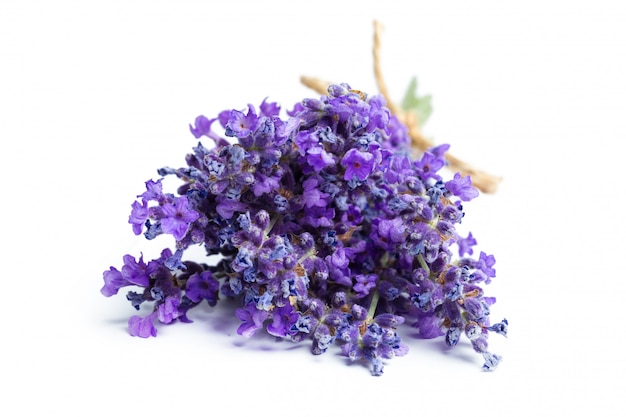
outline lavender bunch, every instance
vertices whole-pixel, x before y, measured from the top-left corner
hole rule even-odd
[[[141,337],[157,336],[157,323],[190,322],[188,311],[204,302],[215,307],[222,298],[236,298],[242,303],[235,313],[241,323],[236,333],[249,337],[260,331],[295,342],[310,340],[313,354],[322,354],[335,344],[351,361],[364,361],[375,375],[382,375],[384,360],[408,353],[396,329],[405,323],[416,328],[422,338],[444,337],[448,346],[455,346],[464,333],[476,351],[484,357],[484,370],[495,369],[502,357],[488,351],[487,337],[491,331],[507,336],[507,320],[491,325],[488,314],[495,298],[485,296],[482,286],[495,277],[494,257],[483,252],[473,258],[474,236],[461,237],[454,228],[464,218],[463,205],[479,195],[469,176],[455,175],[447,181],[440,175],[448,145],[433,146],[416,159],[411,157],[411,141],[407,129],[388,109],[381,95],[370,97],[344,84],[329,86],[327,95],[302,100],[282,119],[278,104],[263,101],[258,110],[251,104],[245,111],[225,110],[215,118],[197,117],[190,129],[195,138],[213,142],[209,148],[198,142],[182,168],[159,168],[160,179],[145,182],[146,189],[132,205],[129,221],[135,234],[150,240],[162,235],[173,235],[176,248],[163,250],[158,258],[148,261],[125,254],[122,267],[104,271],[102,294],[108,297],[128,286],[139,287],[127,293],[127,298],[138,311],[144,303],[152,304],[149,315],[130,317],[129,333]],[[183,259],[184,251],[193,245],[203,245],[208,255],[220,255],[216,265]],[[181,183],[175,194],[163,190],[164,176],[176,176]]]

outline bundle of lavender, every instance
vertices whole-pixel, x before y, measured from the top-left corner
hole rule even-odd
[[[461,237],[455,227],[465,218],[463,205],[480,195],[472,176],[459,171],[450,178],[443,178],[442,167],[453,167],[445,143],[415,152],[415,127],[389,109],[383,94],[369,96],[345,83],[328,85],[325,94],[300,101],[282,117],[280,106],[267,100],[242,110],[225,110],[212,119],[199,115],[189,129],[199,142],[186,157],[186,166],[178,168],[164,167],[157,170],[160,178],[147,180],[144,191],[132,205],[129,221],[135,234],[150,240],[162,235],[173,235],[176,247],[163,249],[159,257],[148,261],[125,254],[122,267],[105,270],[102,294],[109,297],[125,287],[133,287],[125,296],[138,311],[143,304],[152,304],[148,314],[129,318],[129,333],[141,337],[156,336],[159,323],[190,322],[188,311],[204,303],[217,308],[224,298],[238,299],[241,304],[235,313],[241,322],[236,333],[249,337],[260,331],[295,342],[310,341],[313,354],[322,354],[335,344],[350,361],[361,361],[369,366],[373,375],[382,375],[385,360],[408,353],[396,330],[401,324],[415,327],[422,338],[444,337],[448,346],[455,346],[464,334],[484,360],[484,370],[494,370],[502,358],[488,350],[488,333],[507,334],[507,320],[491,323],[489,311],[496,298],[486,296],[483,287],[495,277],[494,257],[482,251],[473,257],[476,241],[471,233]],[[186,249],[202,244],[208,256],[220,255],[216,266],[184,258]],[[174,176],[181,183],[175,193],[164,190],[163,177]],[[409,94],[405,102],[428,109],[416,96]],[[494,191],[483,184],[483,191]]]

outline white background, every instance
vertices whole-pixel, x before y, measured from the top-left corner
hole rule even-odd
[[[309,1],[1,1],[0,6],[0,113],[3,263],[1,294],[0,415],[170,415],[180,413],[272,416],[365,415],[565,415],[575,412],[606,416],[623,415],[620,400],[624,387],[624,264],[623,153],[626,82],[626,9],[621,1]],[[390,93],[399,100],[413,75],[418,76],[420,93],[433,95],[434,113],[423,131],[437,143],[450,143],[454,154],[504,179],[496,195],[482,195],[468,205],[463,225],[473,232],[481,249],[496,256],[497,277],[487,290],[499,299],[491,314],[510,320],[509,338],[491,337],[492,350],[505,358],[493,374],[480,371],[481,360],[466,343],[449,352],[440,341],[407,339],[409,355],[389,361],[381,378],[372,377],[364,366],[349,366],[333,351],[317,358],[309,354],[307,345],[276,343],[268,338],[244,340],[235,333],[238,319],[208,309],[194,314],[195,323],[159,327],[159,337],[146,340],[127,336],[126,321],[134,311],[122,294],[108,299],[100,294],[103,270],[120,265],[124,253],[151,255],[172,243],[165,238],[154,244],[133,235],[127,221],[131,202],[161,165],[182,166],[184,156],[196,142],[187,129],[196,116],[259,103],[267,96],[289,110],[298,99],[318,96],[298,82],[301,75],[311,75],[375,93],[371,51],[373,19],[383,22],[382,63]]]

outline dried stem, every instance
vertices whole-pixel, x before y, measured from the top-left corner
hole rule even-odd
[[[374,76],[380,93],[385,99],[388,107],[393,115],[394,115],[408,128],[408,132],[411,138],[413,148],[417,153],[421,153],[434,146],[433,141],[427,138],[422,134],[417,116],[414,112],[405,112],[392,100],[382,74],[380,51],[381,48],[380,43],[383,26],[375,19],[374,24],[373,55],[374,67]],[[447,152],[445,156],[451,170],[460,172],[463,175],[470,175],[473,185],[484,193],[495,193],[502,178],[487,173],[474,167],[458,158]],[[327,90],[331,82],[323,81],[314,77],[302,76],[300,80],[302,84],[322,95],[328,94]]]
[[[374,75],[380,94],[384,97],[391,112],[393,114],[397,116],[405,114],[400,107],[396,105],[394,101],[391,98],[382,74],[380,54],[380,45],[381,33],[383,29],[382,24],[375,20],[374,23],[373,56],[374,66]],[[401,119],[404,123],[406,121]]]
[[[328,95],[328,88],[331,82],[323,81],[319,79],[313,77],[305,76],[301,76],[300,80],[302,84],[311,89],[321,95]]]
[[[383,27],[379,22],[375,20],[374,25],[373,57],[374,61],[374,73],[378,88],[381,94],[387,102],[387,106],[396,117],[407,126],[412,142],[413,147],[418,151],[422,152],[435,145],[432,141],[425,137],[421,132],[416,114],[412,112],[405,112],[394,103],[389,94],[382,75],[380,53],[380,40]],[[480,190],[486,193],[494,193],[502,179],[475,168],[448,152],[445,156],[449,164],[449,168],[454,171],[458,171],[463,175],[470,175],[473,184]]]
[[[380,52],[381,46],[381,36],[383,28],[382,24],[375,20],[374,25],[373,53],[374,69],[374,75],[380,93],[385,99],[390,110],[409,130],[409,134],[412,140],[412,144],[415,151],[422,152],[435,145],[431,140],[423,136],[419,127],[419,121],[416,114],[412,112],[405,112],[392,100],[387,88],[382,74]]]

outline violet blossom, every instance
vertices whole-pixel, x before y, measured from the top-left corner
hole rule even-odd
[[[102,295],[111,297],[124,287],[133,287],[126,296],[134,311],[149,307],[148,314],[131,316],[127,324],[130,335],[144,338],[157,336],[157,326],[178,322],[190,323],[196,306],[203,304],[218,308],[222,299],[234,299],[240,304],[234,314],[239,320],[238,334],[249,338],[260,331],[295,343],[310,341],[312,354],[323,354],[336,344],[347,360],[365,363],[373,375],[381,375],[388,360],[407,354],[408,348],[396,330],[402,326],[413,327],[420,338],[442,338],[448,346],[459,348],[459,340],[467,339],[487,370],[494,370],[503,359],[488,350],[487,338],[490,333],[508,336],[508,320],[490,323],[490,309],[496,298],[485,296],[485,287],[496,276],[494,256],[480,250],[478,257],[472,257],[477,242],[472,233],[461,236],[456,228],[465,217],[463,204],[479,196],[469,177],[456,172],[450,180],[445,178],[447,144],[437,145],[414,157],[408,130],[386,107],[382,96],[369,97],[345,84],[330,85],[327,95],[298,102],[282,119],[280,105],[264,100],[257,111],[251,103],[244,110],[226,109],[213,118],[198,116],[189,128],[193,138],[208,137],[215,143],[211,148],[198,143],[185,158],[186,166],[177,169],[168,167],[157,169],[160,178],[145,181],[145,190],[132,204],[128,221],[134,234],[153,240],[166,233],[173,236],[176,244],[148,262],[127,253],[120,269],[112,266],[103,272]],[[186,259],[186,250],[201,245],[208,255],[219,255],[219,262],[209,266],[201,259]],[[180,181],[175,193],[165,193],[162,180],[168,175]]]

